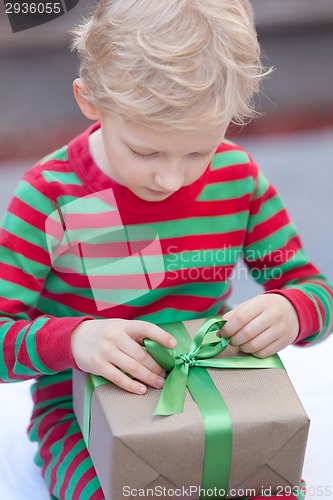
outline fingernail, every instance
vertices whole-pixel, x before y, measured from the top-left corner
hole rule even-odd
[[[168,344],[168,345],[173,348],[174,347],[175,347],[177,343],[176,339],[173,338],[169,339]]]
[[[165,382],[166,381],[162,378],[160,378],[156,381],[158,382],[156,383],[159,388],[162,388]]]
[[[139,386],[138,391],[139,394],[145,394],[146,392],[146,387],[144,386]]]
[[[165,373],[167,372],[163,370],[160,374],[161,377],[166,378],[167,373]]]

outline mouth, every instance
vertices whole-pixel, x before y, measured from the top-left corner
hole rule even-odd
[[[152,194],[158,196],[165,196],[173,194],[171,193],[173,192],[168,192],[155,190],[148,188],[146,189]]]

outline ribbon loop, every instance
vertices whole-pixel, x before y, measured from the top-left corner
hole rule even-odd
[[[175,349],[169,349],[149,339],[144,339],[144,344],[147,350],[160,366],[170,372],[163,387],[154,415],[169,415],[183,412],[186,389],[192,369],[217,368],[231,369],[242,368],[284,368],[277,355],[265,359],[255,358],[251,356],[238,356],[230,358],[216,358],[216,356],[225,350],[231,340],[223,337],[218,338],[215,333],[220,330],[226,322],[220,315],[206,320],[192,339],[182,323],[173,323],[160,326],[177,338],[178,343]]]

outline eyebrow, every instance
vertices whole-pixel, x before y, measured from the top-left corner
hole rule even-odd
[[[132,143],[132,144],[129,143],[124,141],[124,144],[131,149],[135,150],[137,149],[141,150],[140,149],[151,152],[155,152],[157,151],[156,149],[152,149],[149,147],[142,144],[136,144]]]

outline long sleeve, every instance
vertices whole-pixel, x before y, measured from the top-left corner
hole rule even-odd
[[[45,219],[54,210],[51,200],[39,190],[40,182],[37,177],[30,174],[27,178],[21,181],[3,219],[0,234],[0,374],[0,380],[6,382],[22,380],[35,377],[41,374],[49,374],[76,367],[70,348],[70,336],[73,329],[86,317],[68,317],[60,318],[42,314],[38,309],[38,301],[51,265],[45,233]]]
[[[253,163],[252,164],[254,171],[254,188],[251,203],[248,229],[244,249],[244,259],[249,269],[251,276],[264,287],[267,293],[277,293],[286,297],[293,305],[298,315],[300,325],[299,334],[294,342],[302,345],[322,340],[332,331],[333,317],[333,288],[319,271],[307,258],[295,226],[290,219],[280,195]]]

